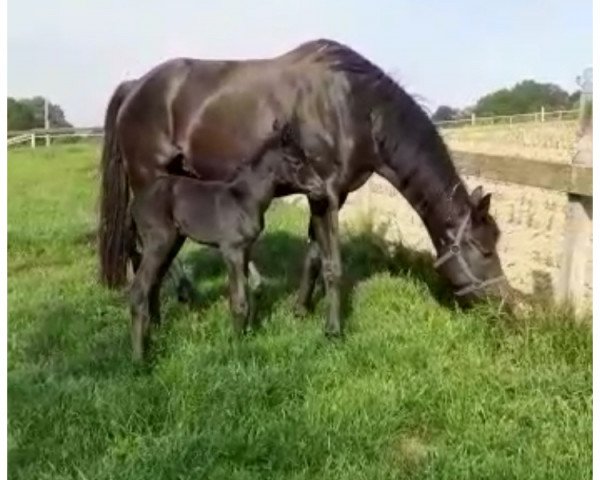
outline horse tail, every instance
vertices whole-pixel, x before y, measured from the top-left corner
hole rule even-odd
[[[123,82],[117,87],[110,100],[105,114],[104,131],[104,138],[101,161],[101,177],[99,237],[100,277],[102,283],[111,288],[115,288],[125,284],[128,254],[129,234],[129,199],[130,195],[128,180],[115,132],[118,112],[124,100],[131,89],[132,82]]]

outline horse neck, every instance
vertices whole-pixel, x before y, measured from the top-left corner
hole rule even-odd
[[[457,228],[469,208],[469,196],[466,188],[459,176],[442,139],[423,111],[419,110],[423,117],[404,122],[399,122],[393,118],[383,118],[382,127],[378,133],[381,139],[380,147],[385,166],[383,174],[402,194],[421,218],[437,251],[446,241],[448,230]]]

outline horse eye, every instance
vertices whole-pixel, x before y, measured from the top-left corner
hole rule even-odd
[[[471,240],[469,243],[478,251],[479,251],[484,258],[488,258],[492,257],[494,253],[493,249],[490,249],[483,246],[479,241],[475,240]]]

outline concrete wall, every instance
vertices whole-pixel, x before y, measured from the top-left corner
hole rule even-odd
[[[450,149],[458,151],[465,151],[488,154],[503,154],[509,156],[523,157],[532,159],[562,163],[569,163],[574,154],[578,128],[578,121],[551,121],[547,122],[525,123],[515,125],[479,126],[448,129],[442,130],[442,134]]]

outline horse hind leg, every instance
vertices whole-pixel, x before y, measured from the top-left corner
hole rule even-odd
[[[136,274],[140,266],[142,258],[142,255],[138,248],[138,239],[137,230],[134,223],[132,219],[129,231],[129,241],[128,254],[133,274],[134,275]]]
[[[166,274],[170,283],[173,287],[178,301],[183,304],[194,305],[198,303],[199,299],[199,294],[194,286],[192,281],[188,274],[185,271],[183,261],[177,258],[174,258],[170,268]]]
[[[295,311],[297,315],[304,316],[311,310],[312,306],[313,293],[316,285],[317,280],[321,272],[322,266],[321,254],[319,246],[315,239],[314,232],[314,226],[312,218],[309,225],[309,246],[304,258],[298,295],[295,307]]]

